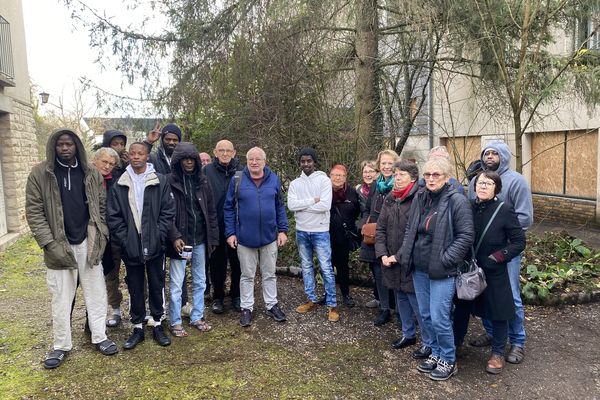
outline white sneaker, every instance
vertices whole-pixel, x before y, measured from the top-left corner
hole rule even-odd
[[[184,317],[190,317],[192,309],[192,305],[188,302],[181,308],[181,316]]]

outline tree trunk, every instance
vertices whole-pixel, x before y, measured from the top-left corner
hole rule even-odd
[[[355,69],[356,80],[355,91],[355,118],[356,140],[356,151],[357,159],[360,160],[372,157],[380,147],[383,130],[383,120],[380,101],[378,61],[377,8],[377,0],[355,0],[356,10],[356,35],[355,46],[356,50]]]
[[[522,173],[523,162],[522,147],[522,134],[523,136],[522,127],[522,123],[521,119],[520,114],[513,114],[513,119],[515,134],[515,154],[516,166],[515,170],[520,173]]]

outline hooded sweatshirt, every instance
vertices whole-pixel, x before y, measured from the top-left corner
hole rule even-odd
[[[497,195],[498,199],[505,202],[507,206],[513,207],[518,217],[519,223],[524,230],[528,229],[533,223],[533,207],[531,191],[524,177],[517,172],[510,169],[511,155],[510,149],[506,143],[499,141],[495,141],[482,146],[481,159],[484,170],[487,170],[484,160],[484,152],[489,149],[497,151],[499,155],[500,161],[499,165],[496,171],[500,176],[502,183],[502,191]],[[476,199],[476,194],[474,188],[475,181],[473,178],[469,185],[469,199]]]
[[[331,182],[327,175],[321,171],[315,171],[308,176],[304,172],[290,184],[288,192],[288,208],[295,213],[296,229],[301,231],[310,232],[325,232],[329,231],[330,213],[332,198],[332,187]],[[319,202],[314,201],[318,196]]]

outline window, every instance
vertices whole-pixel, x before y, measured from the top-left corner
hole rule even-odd
[[[14,79],[14,71],[12,53],[12,48],[10,30],[10,25],[7,20],[0,16],[0,86],[15,86]]]

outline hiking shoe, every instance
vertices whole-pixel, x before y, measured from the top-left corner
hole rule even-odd
[[[212,305],[211,309],[213,313],[218,314],[222,314],[224,311],[224,307],[223,300],[221,299],[215,299]]]
[[[231,302],[232,309],[236,312],[241,312],[241,301],[240,297],[235,297],[237,298],[233,298]]]
[[[301,305],[296,308],[296,312],[301,313],[301,314],[304,313],[311,311],[316,307],[317,307],[317,303],[315,303],[311,301],[307,301],[307,302]]]
[[[53,369],[59,367],[64,361],[68,352],[61,350],[54,350],[49,352],[46,357],[43,363],[45,369]]]
[[[491,357],[490,358],[487,363],[486,370],[486,372],[493,374],[497,374],[501,373],[504,367],[504,357],[501,355],[492,353]]]
[[[168,346],[172,343],[171,342],[170,338],[166,335],[162,326],[163,325],[158,325],[153,328],[153,337],[156,342],[161,346],[166,347],[164,346]]]
[[[486,347],[491,345],[491,343],[492,337],[488,335],[488,334],[484,332],[484,333],[478,336],[474,339],[470,341],[469,340],[469,345],[473,346],[474,347]]]
[[[448,379],[452,376],[456,374],[458,370],[456,364],[457,363],[449,363],[441,359],[438,360],[436,368],[429,375],[430,379],[437,381],[444,381]]]
[[[438,359],[437,357],[433,355],[429,355],[429,357],[417,365],[417,370],[420,372],[426,373],[430,373],[432,371],[437,367]]]
[[[349,295],[345,295],[347,296],[343,296],[343,303],[346,307],[351,308],[355,307],[356,303],[353,298]]]
[[[378,308],[380,304],[379,300],[375,299],[373,299],[369,301],[365,304],[365,307],[370,308]]]
[[[251,325],[252,315],[252,311],[248,310],[250,309],[241,309],[240,324],[243,327],[247,327]]]
[[[112,341],[108,339],[105,339],[105,340],[97,344],[96,345],[97,350],[102,354],[107,356],[116,354],[118,351],[117,345]]]
[[[140,342],[144,341],[144,332],[142,328],[134,328],[133,331],[132,335],[128,338],[123,347],[126,350],[130,350],[136,347]]]
[[[389,309],[380,312],[379,316],[377,318],[374,322],[375,327],[376,326],[380,326],[384,325],[390,321],[391,319],[391,313]]]
[[[272,318],[277,322],[282,322],[286,321],[286,317],[285,314],[280,308],[277,303],[270,309],[266,311],[266,314]]]
[[[506,361],[513,364],[518,364],[522,362],[524,358],[524,348],[519,346],[513,345],[512,345],[507,355],[506,356]]]
[[[424,359],[428,358],[431,354],[432,353],[432,349],[426,345],[422,345],[421,347],[413,352],[412,357],[415,359]]]
[[[335,322],[339,321],[340,316],[335,307],[328,307],[328,320],[331,322]]]

